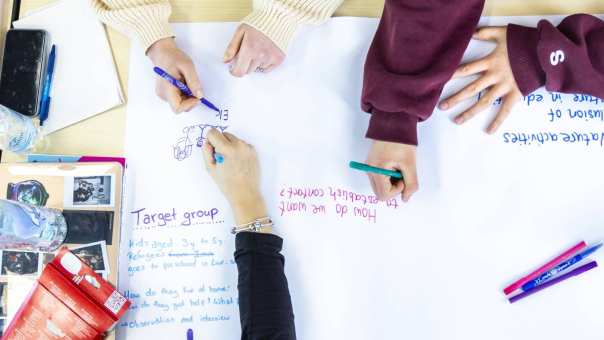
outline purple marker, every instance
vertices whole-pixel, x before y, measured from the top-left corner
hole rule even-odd
[[[178,88],[181,92],[190,97],[194,97],[193,93],[187,86],[187,85],[176,79],[162,69],[158,67],[154,67],[154,72],[169,82],[174,86]],[[219,109],[213,104],[209,101],[204,98],[200,98],[200,102],[209,108],[215,111],[220,113],[220,109]]]
[[[598,266],[596,261],[593,261],[585,265],[579,267],[567,273],[544,283],[524,292],[514,296],[509,299],[509,303],[514,303],[519,300],[538,292],[551,286],[561,282],[575,276],[579,275],[592,269]]]
[[[193,335],[193,331],[192,329],[188,329],[187,332],[187,340],[194,340]]]

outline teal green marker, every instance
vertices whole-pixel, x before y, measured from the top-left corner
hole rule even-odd
[[[401,172],[371,166],[366,164],[353,161],[350,161],[349,165],[352,169],[379,174],[392,177],[398,179],[403,179],[403,176]]]

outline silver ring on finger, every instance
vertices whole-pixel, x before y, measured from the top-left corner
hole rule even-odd
[[[266,72],[266,68],[261,67],[263,66],[258,66],[260,67],[257,67],[255,71],[259,73],[264,73]]]

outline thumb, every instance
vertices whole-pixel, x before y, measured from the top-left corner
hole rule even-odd
[[[207,133],[206,138],[208,143],[215,149],[221,152],[225,152],[224,151],[229,149],[231,144],[231,142],[225,135],[214,128],[213,128]]]
[[[479,29],[473,34],[472,38],[475,39],[485,41],[497,41],[501,38],[502,32],[505,32],[505,29],[501,27],[484,27]]]
[[[243,39],[244,33],[244,31],[240,28],[238,28],[228,46],[226,50],[224,55],[223,60],[224,63],[228,63],[232,61],[233,59],[237,54],[240,48]]]
[[[402,192],[402,199],[404,202],[408,202],[414,193],[415,194],[419,189],[419,186],[416,169],[415,168],[407,169],[407,171],[403,171],[404,181],[404,188]]]
[[[205,165],[209,172],[212,169],[215,164],[214,155],[214,148],[211,143],[207,142],[209,143],[204,143],[202,147],[202,151]]]
[[[187,85],[195,97],[199,98],[203,98],[203,93],[202,86],[196,71],[195,67],[192,62],[179,65],[179,69],[183,76]]]

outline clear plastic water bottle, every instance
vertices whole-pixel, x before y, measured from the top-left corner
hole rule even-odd
[[[0,249],[19,249],[32,251],[51,252],[59,248],[65,239],[67,234],[67,223],[60,210],[55,209],[24,204],[19,202],[0,199]]]
[[[16,153],[22,153],[35,150],[40,151],[45,148],[45,139],[39,127],[33,119],[20,114],[0,104],[0,149],[10,151]]]

